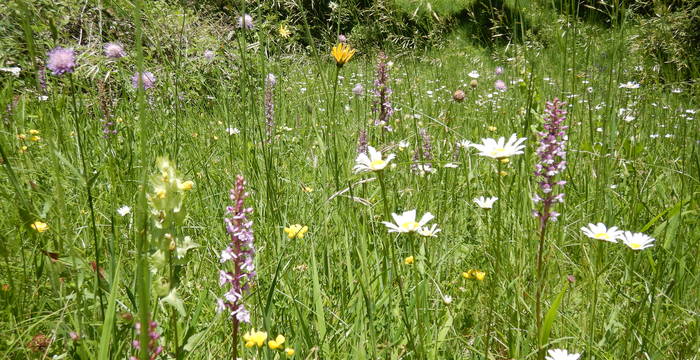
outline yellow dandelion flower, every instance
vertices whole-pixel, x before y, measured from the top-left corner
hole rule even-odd
[[[37,135],[41,132],[38,130],[34,129],[30,129],[28,132],[29,134],[33,135]]]
[[[415,256],[409,256],[404,259],[404,264],[409,265],[413,264],[415,260],[414,257]]]
[[[295,350],[292,348],[285,348],[285,352],[286,356],[290,357],[294,355],[295,354]]]
[[[262,347],[264,343],[267,338],[267,333],[260,331],[255,331],[254,329],[249,331],[243,335],[243,339],[246,347],[250,348],[254,346]]]
[[[29,139],[34,142],[36,142],[41,141],[41,137],[40,137],[36,135],[33,136]]]
[[[283,24],[279,26],[278,31],[279,35],[283,38],[289,38],[291,34],[291,32],[286,25]]]
[[[270,340],[268,343],[269,348],[275,350],[284,348],[282,344],[285,342],[285,337],[282,335],[278,335],[274,340]]]
[[[36,230],[37,232],[42,233],[48,230],[49,228],[48,224],[44,223],[40,221],[36,221],[30,225],[32,229]]]
[[[352,49],[349,45],[340,43],[333,47],[331,54],[335,60],[338,67],[341,67],[347,63],[352,57],[355,53],[357,49]]]
[[[308,230],[308,226],[303,226],[299,224],[294,224],[289,227],[285,227],[284,230],[290,240],[295,238],[300,239],[304,238],[305,235]]]

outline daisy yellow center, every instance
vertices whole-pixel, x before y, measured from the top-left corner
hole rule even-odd
[[[378,159],[376,160],[375,160],[370,163],[370,167],[373,168],[378,168],[384,166],[386,162],[382,159]]]
[[[610,238],[609,234],[605,233],[596,233],[594,236],[595,238],[609,240]]]
[[[639,243],[631,243],[629,244],[630,248],[634,249],[638,249],[642,247],[641,246]]]
[[[418,228],[419,226],[419,224],[418,223],[414,221],[409,221],[411,222],[404,222],[401,226],[402,228],[407,230],[412,231]]]

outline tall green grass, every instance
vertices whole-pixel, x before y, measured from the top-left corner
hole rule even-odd
[[[131,8],[137,36],[126,60],[109,63],[114,119],[121,119],[117,137],[102,137],[96,86],[85,70],[93,57],[83,57],[70,87],[66,79],[49,76],[48,101],[6,74],[0,102],[6,110],[0,140],[2,161],[0,217],[2,358],[108,358],[147,357],[132,350],[134,321],[158,320],[161,343],[172,358],[219,359],[231,356],[230,320],[215,312],[216,299],[223,295],[218,283],[219,254],[229,241],[221,222],[236,173],[247,176],[256,237],[257,282],[246,300],[253,324],[241,328],[266,330],[270,339],[281,333],[299,358],[535,359],[539,343],[580,353],[587,359],[691,359],[698,356],[698,185],[699,173],[697,96],[686,83],[642,83],[638,90],[618,87],[652,69],[629,53],[627,33],[640,30],[624,23],[607,30],[562,17],[552,20],[541,38],[521,34],[521,41],[502,48],[478,49],[457,32],[445,48],[398,56],[389,52],[394,132],[385,132],[374,125],[372,88],[377,54],[365,48],[339,71],[327,54],[332,44],[316,44],[318,55],[274,53],[264,32],[237,32],[232,42],[223,41],[214,61],[205,62],[180,47],[172,62],[158,62],[146,55],[140,2]],[[178,234],[190,236],[201,246],[188,252],[186,265],[178,268],[178,293],[186,316],[179,315],[155,290],[151,242],[154,236],[147,199],[150,175],[157,172],[156,158],[167,155],[175,159],[182,176],[196,183],[183,205],[188,215]],[[537,226],[531,215],[536,131],[541,128],[544,102],[555,97],[568,101],[569,143],[566,196],[559,221],[549,225],[543,253],[543,329],[537,334],[535,314]],[[526,152],[501,165],[455,145],[460,141],[514,134],[528,138]],[[597,221],[656,237],[655,247],[640,252],[586,238],[578,228]],[[389,233],[381,221],[390,221],[387,212],[431,212],[442,230],[435,239]],[[370,145],[398,156],[383,173],[353,174],[359,130],[367,129]],[[266,142],[262,83],[269,72],[276,74],[274,137]],[[414,150],[424,160],[422,129],[431,137],[433,175],[412,172]],[[128,82],[134,71],[154,71],[158,87],[135,92]],[[266,347],[249,349],[238,343],[241,358],[272,358],[285,356]],[[289,239],[282,229],[292,224],[307,225],[310,230],[303,239]],[[471,201],[476,196],[499,196],[494,210],[485,212]],[[484,281],[465,279],[460,275],[472,268],[486,272]],[[37,219],[49,224],[49,230],[40,234],[28,226]],[[16,138],[31,129],[39,130],[40,142]],[[52,341],[47,347],[28,346],[40,334]],[[492,88],[495,79],[505,80],[509,89],[499,93]],[[464,103],[451,100],[458,87],[466,92]],[[364,85],[365,94],[357,97],[350,92],[357,82]],[[469,86],[471,70],[480,73],[475,89]],[[200,77],[206,85],[196,92],[189,86]],[[133,212],[123,217],[115,212],[127,204]],[[506,70],[499,76],[492,74],[497,65]],[[187,32],[177,42],[187,44]],[[143,330],[140,342],[149,342]]]

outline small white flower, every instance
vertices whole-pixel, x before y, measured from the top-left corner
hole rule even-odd
[[[632,81],[625,83],[621,83],[619,86],[619,88],[632,89],[636,89],[640,87],[640,84],[636,82]]]
[[[590,224],[586,227],[582,227],[581,229],[584,234],[590,238],[600,240],[616,243],[618,238],[620,238],[623,232],[619,230],[615,226],[608,228],[602,222],[597,224]]]
[[[453,299],[450,295],[443,295],[443,302],[448,305],[452,303]]]
[[[437,237],[437,233],[438,233],[442,230],[438,228],[436,224],[433,224],[432,227],[422,227],[417,230],[417,231],[421,236],[428,237]]]
[[[548,350],[548,356],[544,359],[549,360],[577,360],[580,358],[580,354],[576,353],[570,353],[569,354],[567,350],[559,349],[550,349],[552,350]]]
[[[409,147],[410,145],[408,141],[404,140],[402,140],[397,144],[399,148],[404,149]]]
[[[506,143],[504,136],[497,140],[490,138],[482,138],[482,144],[472,144],[471,146],[480,151],[479,155],[496,159],[500,159],[507,158],[514,155],[523,154],[524,145],[521,144],[527,139],[525,138],[518,138],[516,134],[513,134]]]
[[[405,233],[417,231],[435,217],[432,214],[428,212],[423,215],[421,219],[417,223],[416,218],[416,209],[404,212],[400,215],[393,213],[392,214],[395,223],[387,222],[386,221],[382,222],[389,230],[389,232],[394,232]]]
[[[460,140],[457,144],[457,146],[465,149],[469,148],[472,144],[472,142],[468,140]]]
[[[625,231],[620,238],[624,244],[633,250],[642,250],[654,246],[653,241],[654,243],[655,239],[645,234],[641,233],[633,233],[629,231]]]
[[[129,206],[125,205],[118,209],[117,208],[117,213],[121,216],[123,217],[127,215],[131,212],[131,208]]]
[[[476,79],[480,77],[480,74],[475,70],[473,70],[467,75],[471,78]]]
[[[3,67],[5,68],[0,68],[0,71],[6,72],[10,72],[13,76],[18,77],[21,71],[21,68],[17,67],[11,67],[7,68]]]
[[[475,198],[473,200],[480,208],[485,209],[490,209],[492,208],[494,203],[498,200],[498,197],[492,197],[486,198],[482,196],[481,197]]]
[[[363,172],[368,171],[379,171],[384,169],[395,156],[394,154],[390,154],[384,159],[382,158],[382,154],[373,147],[369,145],[367,148],[369,156],[364,153],[359,154],[356,159],[356,164],[353,169],[355,173]]]
[[[240,130],[236,128],[227,128],[226,131],[229,135],[235,135],[240,133]]]
[[[442,167],[447,168],[458,168],[458,164],[452,163],[447,163]]]

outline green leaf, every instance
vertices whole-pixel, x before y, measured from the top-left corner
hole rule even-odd
[[[110,359],[110,353],[109,349],[113,333],[114,325],[116,303],[116,299],[119,287],[120,264],[119,259],[117,259],[112,286],[108,301],[108,307],[106,312],[101,334],[98,352],[98,360],[106,360]]]
[[[205,335],[206,331],[201,331],[191,336],[186,343],[183,348],[184,350],[189,352],[191,351],[199,345],[205,337]]]
[[[541,346],[547,343],[549,339],[550,334],[552,325],[558,313],[558,309],[569,286],[564,286],[560,293],[559,293],[544,317],[542,327],[541,326],[539,337]]]

